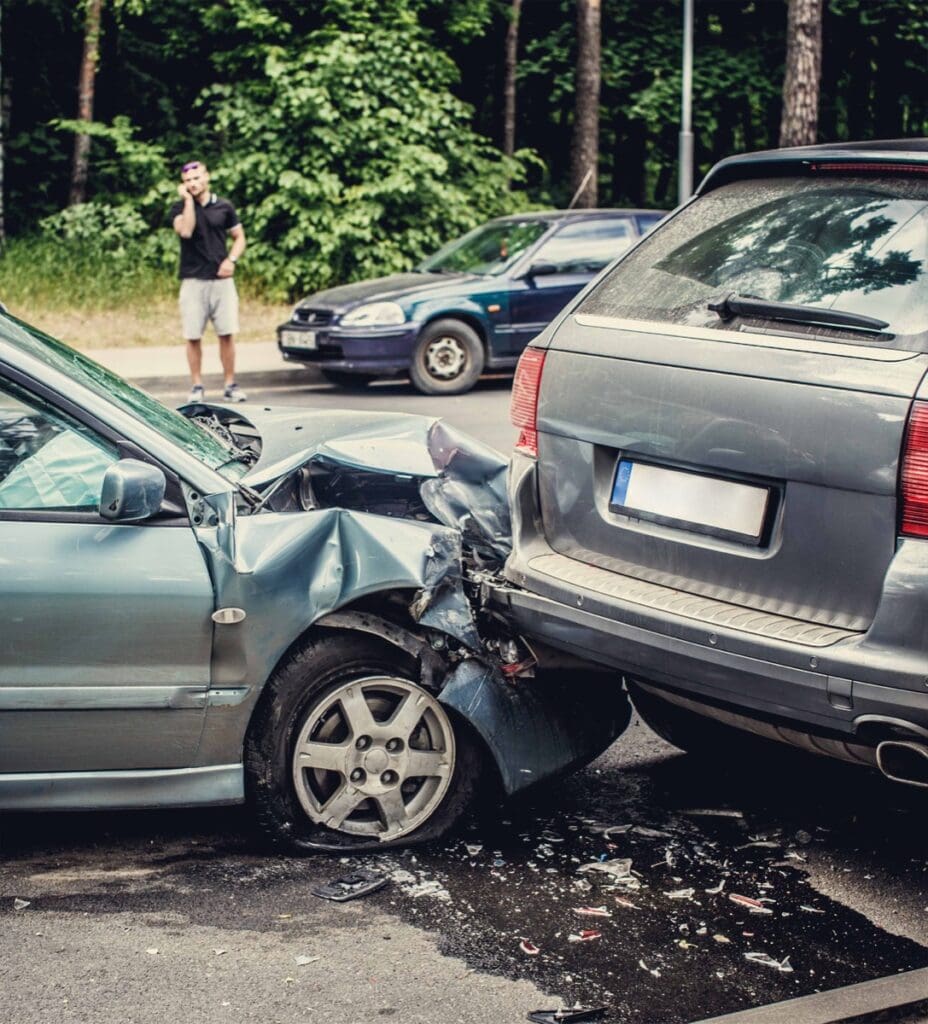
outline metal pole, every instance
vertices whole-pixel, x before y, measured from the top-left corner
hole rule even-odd
[[[684,0],[683,9],[683,53],[681,115],[681,129],[679,135],[679,174],[678,203],[684,203],[693,192],[693,143],[692,122],[692,74],[693,52],[693,0]]]

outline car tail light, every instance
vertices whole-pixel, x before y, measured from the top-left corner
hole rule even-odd
[[[811,171],[838,172],[885,173],[918,174],[928,174],[928,164],[910,164],[890,162],[836,162],[811,163]]]
[[[900,476],[901,506],[901,534],[909,536],[928,537],[928,402],[918,402],[913,403],[906,428]]]
[[[512,424],[521,430],[516,445],[516,450],[537,458],[538,452],[537,408],[542,374],[546,352],[542,349],[529,347],[524,350],[517,366],[511,396],[510,416]]]

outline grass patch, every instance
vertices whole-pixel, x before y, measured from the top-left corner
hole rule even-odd
[[[10,240],[0,259],[0,298],[13,314],[79,349],[174,344],[180,342],[180,324],[177,303],[178,282],[175,268],[159,268],[132,258],[130,253],[106,254],[89,252],[72,243],[57,243],[41,237]],[[241,303],[241,330],[236,339],[241,342],[275,340],[275,327],[288,318],[292,305],[267,301],[257,284],[246,276],[237,282]]]

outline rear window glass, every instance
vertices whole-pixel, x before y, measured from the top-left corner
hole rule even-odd
[[[729,330],[743,325],[738,319],[726,322],[706,307],[733,293],[785,303],[806,305],[861,314],[890,322],[887,330],[897,336],[893,347],[925,348],[928,328],[928,182],[914,178],[884,179],[829,176],[820,178],[752,180],[729,184],[701,198],[645,238],[587,297],[577,312]],[[777,333],[831,335],[885,345],[874,336],[828,327],[784,323],[744,317],[745,330],[762,324]]]

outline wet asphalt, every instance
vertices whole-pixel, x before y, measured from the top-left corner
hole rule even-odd
[[[0,819],[0,1021],[300,1021],[321,1020],[341,1024],[381,1019],[469,1023],[515,1021],[543,1006],[602,1004],[608,1021],[678,1024],[928,965],[928,878],[925,793],[889,783],[874,772],[764,745],[721,768],[675,751],[637,721],[607,753],[583,771],[503,804],[488,794],[475,814],[447,842],[355,859],[322,855],[294,858],[266,852],[242,809],[79,815],[6,815]],[[502,445],[508,389],[492,382],[465,398],[467,417],[448,416],[465,429],[494,424],[485,440]],[[364,866],[383,872],[391,879],[384,889],[352,904],[335,905],[311,895],[311,887]],[[374,407],[367,396],[350,396],[297,382],[294,394],[283,388],[255,399]],[[433,412],[402,384],[378,392],[379,406]]]

